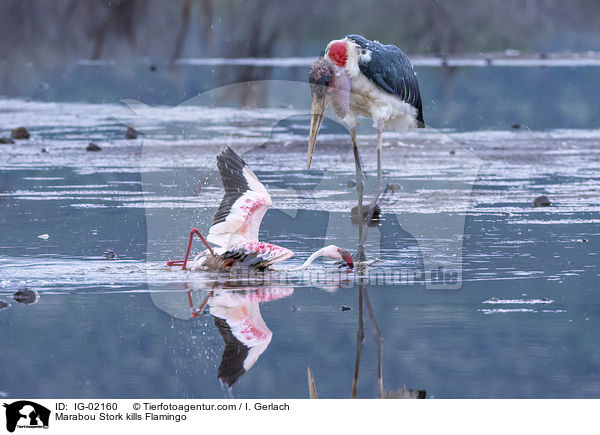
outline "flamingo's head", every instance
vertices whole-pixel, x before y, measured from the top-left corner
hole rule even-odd
[[[325,256],[337,260],[340,267],[345,266],[349,269],[353,269],[354,264],[353,263],[353,258],[350,252],[339,247],[335,245],[329,245],[323,249],[323,256]]]

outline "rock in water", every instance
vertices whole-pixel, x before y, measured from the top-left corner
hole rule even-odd
[[[551,206],[551,202],[550,201],[546,196],[543,195],[536,198],[535,197],[534,203],[534,207],[546,207]]]
[[[26,128],[24,127],[18,127],[14,129],[13,129],[11,133],[12,138],[17,139],[29,139],[30,135]]]
[[[39,298],[37,291],[26,288],[21,289],[14,293],[13,297],[16,302],[24,304],[31,304],[36,303]]]
[[[86,148],[87,151],[101,151],[102,149],[101,147],[96,144],[92,142],[90,142]]]
[[[400,191],[401,189],[402,191],[402,187],[400,184],[396,183],[388,183],[386,186],[384,193],[384,194],[389,193],[395,193]]]
[[[374,210],[373,215],[369,222],[367,222],[367,226],[376,226],[380,224],[381,210],[379,206],[380,205],[376,205]],[[351,210],[351,222],[354,224],[358,224],[358,206],[354,206]],[[368,203],[367,204],[363,204],[362,211],[363,216],[363,220],[366,220],[368,213],[370,207]]]
[[[137,131],[132,127],[130,126],[129,125],[125,136],[127,140],[128,139],[136,139],[137,137]]]
[[[426,390],[417,390],[408,388],[405,386],[395,391],[384,391],[384,398],[389,399],[425,399],[427,395]]]
[[[0,137],[0,144],[13,144],[15,143],[13,139],[9,137]]]
[[[0,300],[0,310],[10,307],[10,303],[7,302],[3,300]]]

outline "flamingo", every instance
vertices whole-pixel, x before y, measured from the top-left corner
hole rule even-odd
[[[271,268],[275,264],[292,257],[294,253],[290,249],[258,240],[260,224],[267,210],[272,204],[271,198],[267,190],[250,168],[235,151],[228,146],[217,157],[217,164],[224,188],[225,194],[216,212],[206,239],[196,227],[190,231],[187,250],[184,260],[168,261],[167,266],[181,266],[182,271],[188,269],[188,261],[194,234],[201,239],[207,249],[196,256],[189,266],[189,270],[230,270],[234,268],[246,268],[260,271]],[[297,270],[306,268],[317,258],[326,257],[336,260],[340,266],[345,266],[349,269],[353,268],[352,254],[336,245],[328,245],[314,252]],[[217,247],[211,247],[211,242]]]

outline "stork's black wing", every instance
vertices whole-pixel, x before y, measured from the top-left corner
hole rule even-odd
[[[362,50],[368,50],[370,53],[370,61],[359,61],[359,67],[361,72],[378,86],[388,92],[399,97],[404,101],[412,105],[417,111],[417,120],[420,127],[424,127],[424,123],[422,111],[422,105],[419,87],[416,75],[412,65],[407,56],[397,47],[393,45],[384,45],[376,41],[370,41],[360,35],[348,35],[345,37],[350,39],[360,46]]]

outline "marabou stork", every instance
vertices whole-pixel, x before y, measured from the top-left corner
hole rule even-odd
[[[381,150],[382,132],[385,126],[405,133],[410,127],[424,127],[421,98],[417,78],[410,60],[398,47],[368,40],[361,35],[347,35],[343,39],[330,41],[322,56],[315,61],[310,71],[309,80],[312,96],[311,119],[308,146],[308,169],[310,169],[314,148],[325,110],[330,102],[335,113],[349,128],[352,140],[356,171],[356,184],[358,195],[358,217],[363,216],[362,211],[363,181],[355,129],[359,115],[371,118],[377,131],[377,187],[367,217],[367,222],[373,213],[381,191]],[[362,220],[359,218],[359,249],[357,253],[360,261],[364,260]]]
[[[189,268],[193,270],[207,269],[218,270],[229,270],[233,268],[245,268],[257,270],[264,270],[277,263],[292,257],[294,253],[289,249],[269,243],[258,241],[259,228],[264,215],[272,203],[269,193],[246,163],[228,146],[217,158],[217,164],[224,188],[225,194],[216,213],[206,238],[194,227],[190,232],[185,260],[168,261],[167,266],[181,266],[182,270],[188,269],[188,262],[192,241],[195,234],[199,236],[207,248],[194,259]],[[339,265],[353,269],[352,255],[347,251],[334,245],[328,245],[312,254],[299,269],[305,268],[317,258],[323,256],[337,260]],[[218,247],[212,248],[209,241]]]

